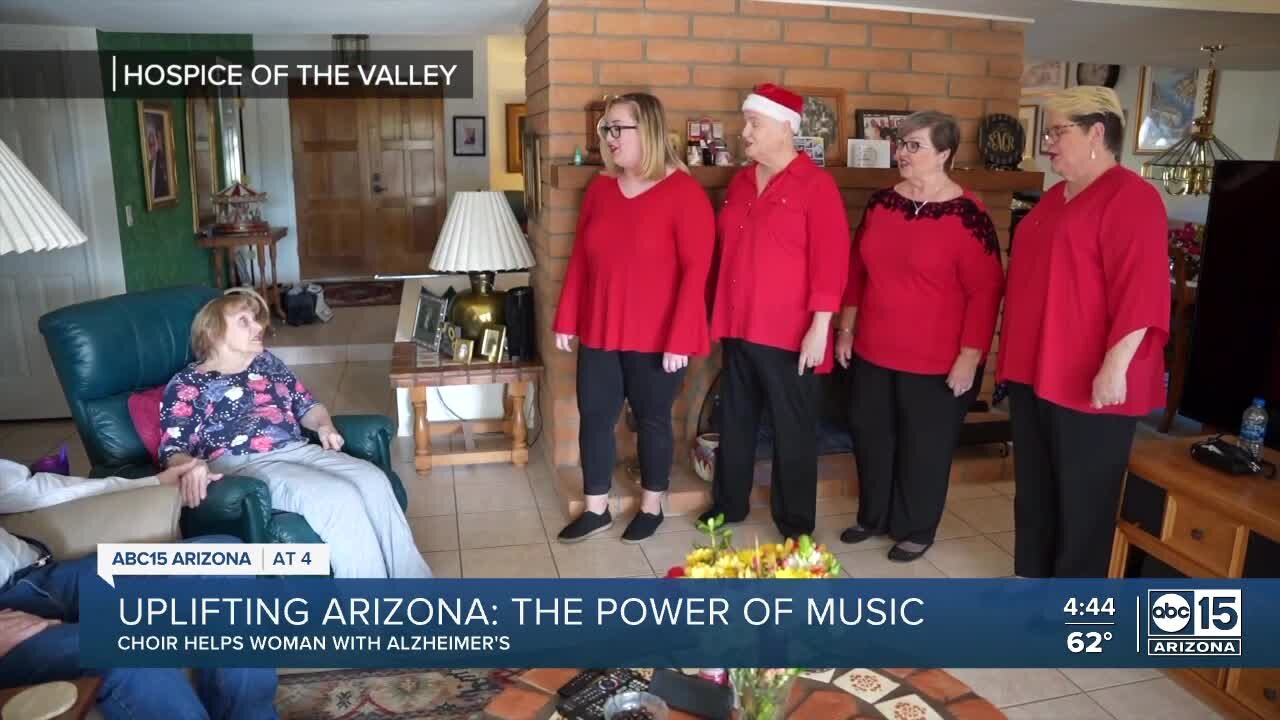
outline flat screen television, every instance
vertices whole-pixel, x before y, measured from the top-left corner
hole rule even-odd
[[[1238,433],[1242,414],[1254,397],[1265,397],[1270,418],[1265,445],[1280,451],[1280,220],[1271,212],[1280,194],[1280,161],[1224,161],[1217,163],[1208,208],[1201,273],[1199,277],[1188,368],[1180,414],[1223,432]]]

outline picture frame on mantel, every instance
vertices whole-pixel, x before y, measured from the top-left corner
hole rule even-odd
[[[815,137],[823,139],[825,166],[844,166],[846,162],[847,140],[850,136],[845,104],[845,90],[837,88],[828,88],[798,87],[791,90],[804,98],[800,129],[796,136],[811,138]]]

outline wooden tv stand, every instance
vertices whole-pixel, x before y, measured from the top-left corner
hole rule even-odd
[[[1190,457],[1189,447],[1203,437],[1138,440],[1131,456],[1120,514],[1114,541],[1109,577],[1190,577],[1213,578],[1280,577],[1280,478],[1268,479],[1257,476],[1232,476],[1201,465]],[[1172,670],[1168,673],[1184,687],[1231,716],[1251,720],[1280,720],[1280,668],[1202,668]],[[1267,450],[1266,459],[1280,464],[1280,453]]]

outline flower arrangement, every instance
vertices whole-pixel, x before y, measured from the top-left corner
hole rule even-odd
[[[695,547],[686,557],[684,565],[671,568],[666,575],[670,578],[815,579],[837,577],[841,569],[839,561],[821,544],[816,543],[806,534],[797,540],[788,539],[783,543],[756,543],[753,548],[736,549],[731,545],[733,531],[725,526],[724,517],[720,515],[705,522],[697,522],[697,528],[709,536],[709,545]]]
[[[1200,268],[1205,238],[1205,225],[1187,222],[1183,227],[1170,230],[1169,236],[1170,248],[1182,250],[1186,254],[1188,279],[1196,278]]]
[[[743,720],[773,720],[781,717],[792,686],[792,681],[801,671],[797,669],[765,669],[742,668],[729,670],[729,677],[737,695],[737,703]]]

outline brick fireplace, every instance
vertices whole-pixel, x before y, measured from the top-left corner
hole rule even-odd
[[[688,119],[707,117],[724,123],[726,136],[735,140],[743,125],[739,108],[747,91],[758,82],[843,89],[849,136],[853,136],[853,114],[858,109],[938,109],[957,116],[963,133],[956,166],[981,167],[976,138],[981,117],[995,112],[1017,116],[1024,36],[1020,24],[934,15],[741,0],[544,0],[526,25],[526,87],[529,123],[542,140],[541,209],[529,224],[537,265],[532,274],[546,373],[542,400],[547,458],[558,468],[578,465],[575,356],[555,351],[550,327],[570,252],[582,191],[598,167],[570,165],[576,147],[586,149],[586,105],[607,94],[644,90],[658,95],[667,107],[669,126],[682,132]],[[1040,173],[956,171],[957,182],[980,193],[1000,230],[1006,249],[1012,191],[1041,186]],[[715,358],[693,364],[683,393],[674,410],[678,461],[684,463],[700,404],[717,366]],[[851,229],[859,222],[869,192],[897,181],[897,171],[831,168],[845,198]],[[730,168],[699,168],[694,175],[717,201],[731,174]],[[632,436],[619,424],[619,452],[621,457],[632,448]],[[741,145],[730,139],[730,149],[739,154]]]

